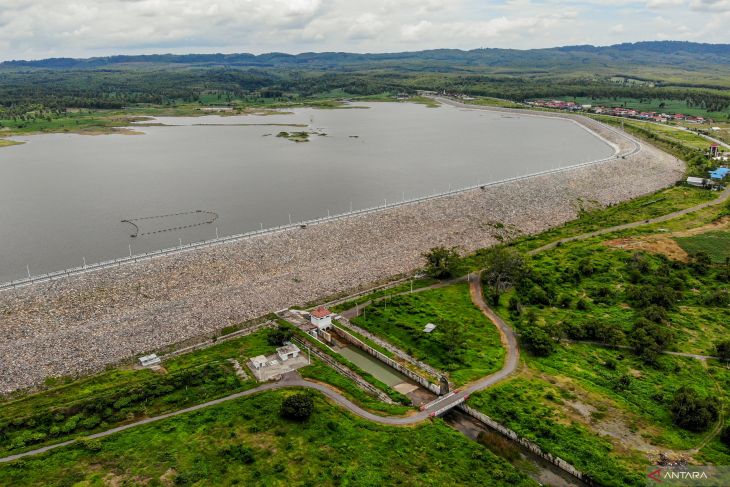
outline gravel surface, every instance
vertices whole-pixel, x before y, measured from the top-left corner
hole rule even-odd
[[[0,394],[38,385],[47,377],[89,373],[124,359],[188,339],[283,308],[307,302],[415,269],[421,264],[421,254],[436,245],[459,246],[466,252],[494,244],[500,231],[493,226],[496,221],[527,234],[536,233],[575,218],[581,204],[604,205],[620,202],[670,185],[683,176],[684,164],[649,145],[628,159],[618,159],[598,164],[387,210],[377,213],[189,252],[0,293]],[[631,145],[599,125],[587,122],[590,128],[623,149]]]

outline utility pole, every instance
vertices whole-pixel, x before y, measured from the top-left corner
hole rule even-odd
[[[31,277],[30,271],[29,269],[29,265],[25,266],[27,267],[27,272],[29,280]]]
[[[215,230],[216,232],[216,239],[220,238],[219,237],[218,227],[217,226]]]
[[[132,255],[131,243],[128,244],[129,252],[129,256],[131,259]]]

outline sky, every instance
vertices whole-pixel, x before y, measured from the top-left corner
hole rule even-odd
[[[0,60],[58,57],[88,57],[121,54],[165,53],[302,52],[340,51],[357,52],[393,52],[440,48],[470,49],[488,47],[527,49],[582,44],[604,45],[647,40],[681,40],[715,43],[730,43],[730,0],[321,0],[0,0]]]

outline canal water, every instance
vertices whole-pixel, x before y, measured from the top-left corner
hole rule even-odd
[[[452,410],[443,418],[447,423],[474,441],[479,441],[480,435],[484,435],[481,442],[494,453],[504,458],[514,465],[517,469],[522,471],[541,484],[553,487],[585,487],[586,484],[536,455],[513,441],[489,429],[486,425],[458,410]]]
[[[614,152],[606,143],[571,121],[449,107],[431,108],[409,103],[379,103],[358,108],[322,110],[306,108],[273,115],[181,117],[157,119],[166,126],[138,127],[142,135],[87,136],[68,134],[50,134],[15,138],[26,144],[0,148],[0,282],[52,271],[120,257],[165,248],[215,237],[236,234],[333,214],[448,190],[608,157]],[[276,135],[281,131],[312,131],[310,142],[298,143]],[[207,224],[209,214],[196,211],[205,210],[215,213],[216,220]]]
[[[407,378],[394,369],[390,367],[363,351],[353,346],[346,346],[342,347],[336,347],[334,350],[359,367],[387,385],[391,387],[405,382],[409,382]]]

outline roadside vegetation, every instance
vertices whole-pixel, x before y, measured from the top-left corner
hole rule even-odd
[[[18,486],[42,485],[50,486],[114,484],[187,485],[347,485],[457,485],[531,486],[536,484],[509,464],[438,420],[411,428],[380,426],[357,418],[326,401],[320,394],[310,392],[284,391],[264,393],[120,433],[105,439],[83,441],[79,444],[40,456],[0,465],[0,484]],[[288,419],[293,412],[296,419]]]
[[[123,424],[187,407],[255,387],[257,384],[245,363],[252,356],[273,354],[282,341],[291,337],[291,332],[283,337],[279,329],[267,329],[242,337],[231,340],[165,360],[160,370],[120,367],[81,379],[61,381],[41,392],[0,402],[0,456],[19,452],[105,430]],[[386,404],[371,396],[347,379],[314,358],[312,365],[299,370],[302,375],[333,386],[361,407],[383,413],[399,415],[411,410],[408,406]],[[410,401],[363,371],[358,372],[406,404]],[[247,374],[246,380],[237,375],[230,359],[237,360]]]
[[[684,260],[670,257],[662,246],[645,245],[655,238],[673,239],[673,232],[692,232],[696,241],[704,243],[708,230],[724,224],[728,211],[727,204],[683,216],[674,220],[582,241],[569,242],[530,257],[508,281],[513,284],[495,300],[493,281],[485,276],[485,298],[496,304],[496,311],[519,332],[525,366],[516,377],[471,397],[469,403],[549,451],[568,461],[603,485],[644,485],[643,469],[664,454],[672,461],[710,462],[724,466],[730,459],[730,447],[722,441],[722,425],[730,395],[730,376],[723,362],[729,349],[730,269],[726,261],[703,252],[703,247],[689,249]],[[609,212],[610,220],[619,222],[636,210],[635,203],[595,213]],[[705,355],[717,354],[721,360],[666,355],[666,349]],[[515,250],[535,248],[529,238],[514,243]],[[481,251],[480,262],[489,262],[489,257],[507,250]],[[593,230],[593,215],[584,222]],[[680,192],[685,188],[672,188],[668,194]],[[564,236],[567,228],[552,231]],[[580,220],[567,226],[581,226]]]

